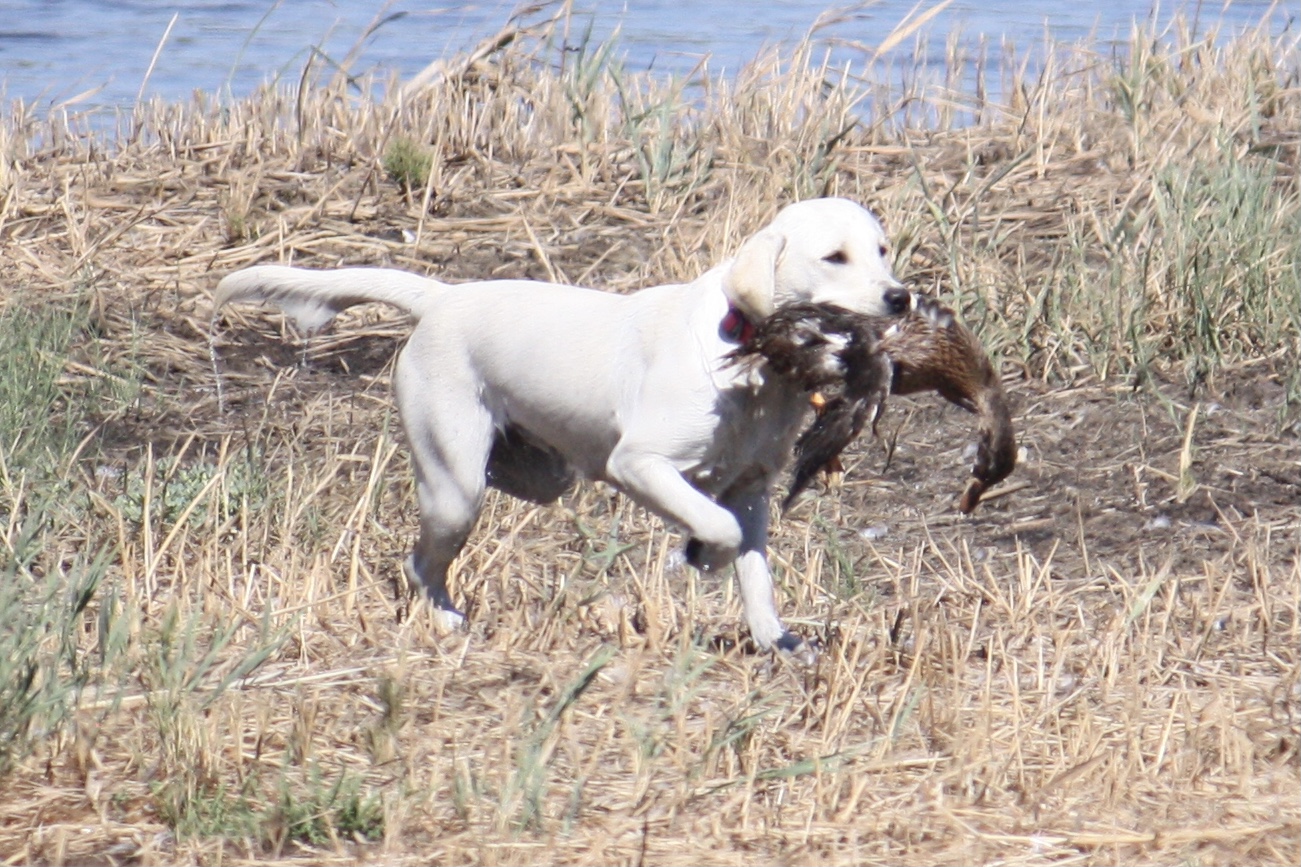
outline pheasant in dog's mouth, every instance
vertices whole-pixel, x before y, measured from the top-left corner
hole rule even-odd
[[[979,417],[977,451],[970,477],[957,506],[965,514],[973,511],[988,488],[1007,477],[1015,467],[1017,448],[1007,399],[997,372],[972,332],[956,320],[953,311],[934,300],[918,294],[912,311],[900,317],[867,317],[830,304],[801,303],[784,306],[759,323],[729,358],[739,362],[765,362],[776,374],[797,380],[804,389],[822,397],[822,405],[812,425],[802,433],[795,445],[795,470],[783,508],[788,507],[821,469],[834,461],[870,420],[874,426],[888,395],[932,391]]]

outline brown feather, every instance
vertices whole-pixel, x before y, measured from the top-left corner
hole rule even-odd
[[[734,360],[764,361],[776,374],[796,380],[805,389],[818,394],[824,402],[811,426],[802,433],[795,446],[795,471],[783,509],[860,434],[870,418],[874,424],[888,395],[932,391],[978,416],[979,441],[971,477],[958,503],[960,510],[970,514],[987,488],[1006,477],[1016,465],[1016,444],[1007,400],[998,374],[972,332],[956,320],[954,312],[933,299],[917,295],[913,311],[900,317],[876,317],[853,313],[833,305],[806,303],[785,306],[758,324],[752,336],[729,356]]]

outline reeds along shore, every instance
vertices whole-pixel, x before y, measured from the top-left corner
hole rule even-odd
[[[815,39],[720,80],[703,68],[686,82],[630,73],[563,16],[537,28],[514,22],[495,39],[408,82],[372,86],[307,70],[299,89],[268,89],[247,100],[141,104],[116,123],[11,103],[0,126],[0,860],[17,862],[752,863],[1296,863],[1301,860],[1300,519],[1295,442],[1301,387],[1301,84],[1296,33],[1135,32],[1127,45],[1061,48],[1034,72],[1008,55],[971,65],[950,48],[948,71],[928,81],[913,31],[892,33],[846,69],[823,62]],[[679,536],[604,487],[582,486],[555,506],[529,506],[493,494],[452,580],[472,619],[468,632],[442,636],[403,591],[400,565],[415,532],[411,475],[389,398],[388,369],[406,324],[380,311],[352,311],[327,334],[299,340],[273,312],[239,308],[210,323],[210,293],[223,273],[249,264],[389,265],[455,280],[518,275],[625,290],[698,275],[791,200],[828,193],[856,198],[884,216],[900,276],[959,311],[1003,369],[1025,453],[1014,476],[968,521],[949,510],[967,424],[922,401],[893,409],[881,438],[850,457],[845,485],[774,516],[772,559],[784,610],[825,648],[812,669],[745,652],[731,584],[673,567]]]
[[[980,325],[992,349],[1043,378],[1142,373],[1151,365],[1182,365],[1194,381],[1227,364],[1294,350],[1298,327],[1298,104],[1295,36],[1135,33],[1127,47],[1055,51],[1036,75],[1015,64],[972,66],[953,49],[944,83],[928,81],[921,65],[898,57],[871,69],[830,68],[812,45],[760,58],[728,82],[700,74],[682,82],[620,72],[611,46],[585,44],[560,52],[555,28],[544,38],[509,29],[467,57],[438,65],[421,84],[357,91],[344,76],[293,93],[272,90],[237,103],[145,104],[119,120],[117,136],[81,136],[86,119],[13,105],[0,132],[0,172],[6,245],[14,245],[7,298],[24,290],[65,291],[77,279],[119,296],[146,297],[167,286],[187,302],[205,295],[215,273],[271,257],[324,266],[378,262],[466,278],[517,272],[622,290],[697,275],[791,199],[837,193],[865,201],[889,219],[900,272],[927,291],[941,291]],[[1001,104],[955,90],[966,78],[978,94],[998,86]],[[184,248],[166,247],[173,231],[183,229]]]

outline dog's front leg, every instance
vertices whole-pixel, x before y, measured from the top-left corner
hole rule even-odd
[[[792,654],[806,662],[812,662],[816,655],[810,644],[785,628],[776,610],[770,569],[766,557],[769,515],[769,500],[766,487],[756,489],[749,487],[736,491],[728,491],[719,501],[736,516],[742,529],[743,539],[735,567],[745,617],[753,639],[764,649],[775,648]]]
[[[607,478],[631,498],[646,508],[685,527],[693,538],[688,553],[689,562],[703,571],[715,571],[726,567],[738,556],[743,539],[742,529],[732,511],[721,506],[691,485],[669,460],[658,454],[621,445],[613,451],[607,463]]]

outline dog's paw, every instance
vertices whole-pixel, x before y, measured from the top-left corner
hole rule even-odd
[[[785,631],[773,644],[774,648],[794,661],[803,665],[812,665],[816,663],[818,655],[818,649],[813,641],[806,640],[791,632]]]
[[[738,548],[730,546],[723,547],[708,545],[699,539],[693,537],[687,542],[684,553],[688,563],[703,572],[711,572],[720,570],[732,564],[738,554]]]
[[[463,628],[466,623],[466,618],[462,613],[454,609],[440,608],[434,608],[432,612],[433,621],[437,632],[443,635],[455,632]]]

